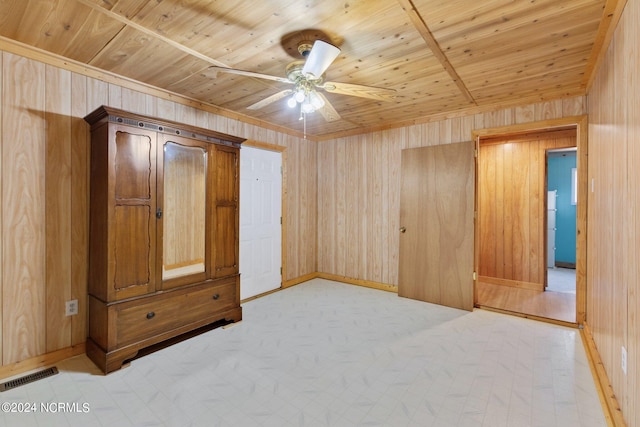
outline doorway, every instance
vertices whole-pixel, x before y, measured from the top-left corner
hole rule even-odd
[[[564,324],[581,324],[584,320],[585,311],[586,211],[586,116],[530,124],[474,131],[478,153],[476,240],[476,306]],[[576,204],[576,288],[575,294],[545,291],[548,275],[546,254],[548,241],[546,222],[547,186],[546,151],[570,147],[576,149],[577,166],[576,177],[577,199]],[[493,211],[486,211],[486,204],[494,204]],[[495,151],[495,156],[488,154],[482,147]]]
[[[547,150],[547,230],[548,234],[547,241],[547,281],[545,289],[548,292],[556,292],[567,293],[575,295],[576,291],[576,235],[577,191],[577,169],[576,148]]]

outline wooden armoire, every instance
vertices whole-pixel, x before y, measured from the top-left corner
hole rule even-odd
[[[91,126],[89,282],[89,336],[87,340],[87,355],[106,373],[119,369],[123,363],[135,357],[140,350],[209,324],[238,321],[242,318],[239,296],[239,152],[243,139],[196,127],[152,118],[107,107],[101,107],[84,118]]]

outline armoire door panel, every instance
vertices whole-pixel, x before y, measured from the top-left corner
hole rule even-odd
[[[216,218],[214,236],[214,240],[215,250],[214,254],[215,264],[215,278],[237,273],[238,269],[238,257],[239,251],[236,242],[238,238],[237,231],[238,227],[236,226],[237,222],[238,214],[236,206],[232,205],[220,205],[216,207]]]
[[[153,290],[153,283],[152,279],[154,269],[152,253],[153,248],[151,240],[151,233],[155,225],[155,220],[148,206],[119,205],[115,207],[115,216],[113,228],[114,242],[112,257],[114,272],[113,288],[119,292],[123,292],[127,297],[147,293]],[[118,295],[118,299],[122,299],[122,295]]]
[[[237,202],[238,171],[238,152],[234,149],[227,149],[221,147],[216,149],[215,157],[216,167],[216,181],[215,185],[216,191],[216,200],[219,202]]]
[[[115,133],[115,195],[116,199],[142,199],[147,200],[151,199],[152,189],[152,178],[155,182],[154,164],[152,164],[153,156],[155,150],[150,136],[142,134],[136,134],[120,130]]]
[[[216,146],[214,154],[215,169],[214,174],[214,186],[215,198],[213,240],[213,262],[214,278],[239,273],[239,246],[238,242],[239,214],[238,206],[239,176],[239,164],[238,160],[239,150],[232,147]]]

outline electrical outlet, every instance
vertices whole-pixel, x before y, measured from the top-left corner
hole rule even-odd
[[[68,316],[73,315],[77,315],[78,313],[78,301],[79,300],[76,299],[72,300],[66,301],[65,306],[65,315]]]
[[[627,352],[624,346],[622,346],[621,349],[621,366],[623,371],[626,376],[627,373]]]

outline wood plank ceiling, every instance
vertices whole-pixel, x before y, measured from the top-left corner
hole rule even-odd
[[[301,58],[296,47],[301,40],[320,38],[339,46],[342,52],[326,72],[326,80],[395,89],[395,98],[390,102],[323,92],[342,119],[327,123],[318,112],[307,115],[306,131],[310,137],[322,139],[409,124],[447,115],[585,94],[608,34],[612,12],[623,0],[445,0],[265,0],[259,1],[181,0],[1,0],[0,5],[0,36],[43,50],[221,108],[222,112],[297,134],[303,131],[298,110],[288,108],[284,98],[258,110],[247,110],[248,106],[292,86],[281,82],[210,70],[211,65],[235,68],[284,78],[286,65]]]

